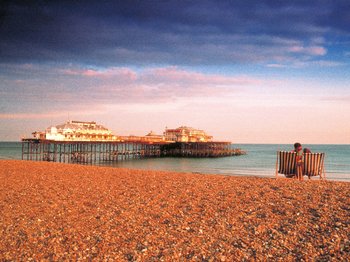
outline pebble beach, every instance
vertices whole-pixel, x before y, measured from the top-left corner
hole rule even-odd
[[[0,160],[0,261],[59,261],[74,260],[115,261],[259,261],[350,261],[350,183],[343,182],[312,180],[300,181],[282,178],[277,179],[153,171],[14,160]]]

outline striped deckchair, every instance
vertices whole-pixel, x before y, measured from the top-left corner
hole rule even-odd
[[[320,176],[320,180],[321,179],[325,178],[324,167],[324,163],[325,153],[304,153],[304,159],[303,174],[309,177],[314,176]],[[276,179],[279,174],[283,174],[287,177],[292,177],[296,176],[296,152],[277,151],[276,172]]]
[[[324,161],[325,157],[325,153],[304,153],[304,166],[303,173],[310,178],[312,176],[320,176],[320,179],[325,179]]]

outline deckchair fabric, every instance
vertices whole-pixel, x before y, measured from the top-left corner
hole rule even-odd
[[[324,163],[325,153],[304,153],[303,156],[304,163],[303,170],[303,175],[310,176],[308,177],[315,176],[319,176],[322,178],[324,171]],[[287,177],[292,177],[296,175],[296,152],[279,151],[278,153],[277,151],[278,171],[279,174],[283,174]],[[276,166],[277,169],[277,163]]]
[[[280,151],[279,153],[278,151],[279,157],[279,168],[278,173],[283,174],[289,177],[294,176],[296,173],[296,153],[292,152]]]
[[[305,153],[304,156],[304,169],[303,171],[304,175],[311,176],[322,176],[323,169],[324,165],[324,153]]]

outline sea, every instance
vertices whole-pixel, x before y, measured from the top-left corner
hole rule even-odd
[[[119,167],[135,169],[160,170],[195,173],[241,176],[275,177],[275,172],[277,153],[279,150],[289,151],[293,149],[293,145],[285,144],[233,144],[232,148],[240,148],[248,153],[246,155],[216,158],[180,158],[170,157],[154,158],[132,159],[115,162],[106,162],[98,165],[115,167]],[[326,178],[330,180],[345,181],[350,182],[350,145],[332,145],[328,144],[320,145],[313,144],[311,145],[303,145],[313,152],[325,152],[325,166]],[[21,159],[21,142],[0,142],[0,159]]]

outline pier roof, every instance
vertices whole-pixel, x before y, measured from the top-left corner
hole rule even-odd
[[[92,122],[74,121],[67,121],[66,123],[54,126],[55,127],[58,129],[62,130],[64,129],[83,130],[108,130],[108,128],[107,128],[102,125],[97,125],[96,122]],[[51,128],[50,126],[49,129]]]

